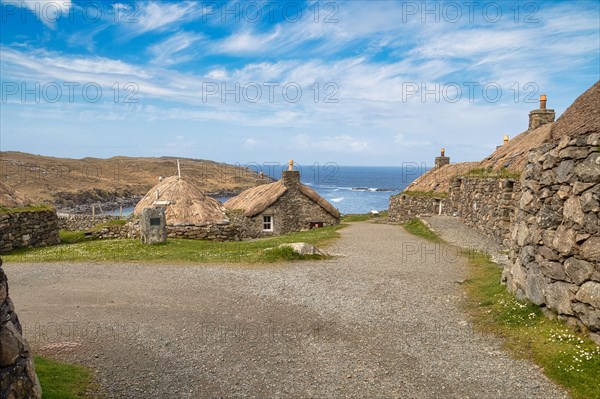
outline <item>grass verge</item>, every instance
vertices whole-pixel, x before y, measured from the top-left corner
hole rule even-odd
[[[510,171],[506,168],[502,168],[496,171],[489,169],[480,168],[476,168],[471,170],[463,175],[468,177],[491,178],[507,178],[520,179],[520,173],[516,172]]]
[[[13,213],[34,212],[51,210],[54,208],[51,206],[41,204],[43,205],[32,205],[25,207],[18,208],[14,208],[0,207],[0,213]]]
[[[379,214],[374,215],[370,213],[362,214],[350,214],[344,215],[342,219],[341,218],[341,223],[362,222],[372,220],[376,221],[388,217],[388,211],[380,211]]]
[[[432,191],[418,191],[406,190],[397,195],[405,195],[415,197],[439,198],[446,198],[448,197],[448,193],[444,192],[439,192],[431,190]]]
[[[568,390],[573,398],[600,398],[600,347],[584,335],[574,332],[561,321],[548,319],[542,313],[539,307],[533,304],[519,302],[500,283],[502,271],[487,255],[469,252],[469,258],[472,265],[469,278],[465,283],[468,301],[465,305],[480,331],[497,335],[504,339],[504,346],[512,352],[515,357],[531,360],[540,366],[548,377]]]
[[[93,380],[92,373],[89,369],[83,366],[63,363],[35,355],[34,359],[36,370],[43,392],[42,399],[84,399],[91,398],[91,391],[97,389]]]
[[[87,240],[82,232],[62,232],[61,237],[64,241],[61,245],[37,248],[21,248],[3,256],[6,262],[50,262],[73,261],[114,262],[139,262],[164,263],[171,262],[184,263],[188,262],[201,263],[215,262],[220,263],[241,263],[248,262],[253,263],[322,258],[324,256],[298,256],[285,249],[277,248],[281,243],[304,242],[323,248],[332,243],[339,235],[337,230],[343,226],[333,226],[299,232],[271,238],[236,242],[218,242],[176,239],[169,239],[166,244],[150,245],[143,245],[137,240],[126,239],[110,240]]]
[[[465,306],[473,321],[476,329],[483,333],[496,335],[503,339],[504,347],[512,353],[514,357],[532,361],[540,366],[549,378],[566,389],[574,399],[600,398],[600,348],[591,340],[582,334],[576,333],[559,320],[551,320],[545,317],[538,306],[530,303],[517,301],[500,282],[502,271],[498,265],[492,262],[489,256],[480,252],[464,251],[463,255],[468,259],[471,266],[468,278],[463,285],[467,294]],[[417,219],[412,219],[404,225],[405,229],[413,234],[435,242],[444,241]]]
[[[420,237],[432,242],[438,243],[444,241],[428,228],[419,218],[414,218],[403,224],[403,226],[408,232],[412,234]]]

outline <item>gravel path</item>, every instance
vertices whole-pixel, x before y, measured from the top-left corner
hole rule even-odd
[[[359,223],[343,230],[334,251],[342,255],[334,260],[267,266],[174,266],[102,264],[5,264],[11,294],[33,350],[96,368],[98,380],[110,398],[196,398],[213,397],[236,398],[311,398],[565,398],[566,394],[547,380],[535,365],[510,358],[495,339],[474,333],[459,305],[463,294],[457,282],[465,277],[466,266],[448,246],[427,243],[408,234],[399,226]]]
[[[483,252],[489,254],[495,263],[503,264],[508,261],[508,257],[502,247],[493,240],[477,230],[462,223],[458,217],[442,215],[433,215],[421,218],[428,226],[432,230],[438,234],[442,239],[451,244],[467,250],[473,250]]]

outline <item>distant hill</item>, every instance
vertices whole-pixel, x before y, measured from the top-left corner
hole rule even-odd
[[[51,157],[19,152],[0,152],[0,182],[4,183],[36,202],[43,202],[61,206],[70,206],[84,204],[111,202],[117,198],[138,197],[143,195],[158,182],[159,176],[167,177],[177,174],[177,158],[169,157],[152,158],[119,156],[106,159],[96,158],[73,159]],[[220,195],[239,192],[251,187],[271,181],[252,170],[237,166],[205,160],[179,158],[182,176],[195,184],[206,194]]]

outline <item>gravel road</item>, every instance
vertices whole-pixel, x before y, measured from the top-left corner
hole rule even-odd
[[[95,368],[98,381],[110,398],[481,398],[564,398],[568,395],[546,379],[535,365],[510,358],[496,339],[473,332],[466,315],[460,308],[463,292],[457,282],[465,278],[466,266],[450,247],[426,242],[412,236],[398,226],[364,223],[356,223],[341,231],[342,236],[333,250],[341,256],[331,260],[263,266],[220,265],[212,266],[165,266],[132,264],[5,264],[11,294],[33,350]]]

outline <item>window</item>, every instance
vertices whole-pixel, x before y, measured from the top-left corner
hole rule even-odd
[[[272,215],[263,215],[263,231],[273,231],[273,219]]]

